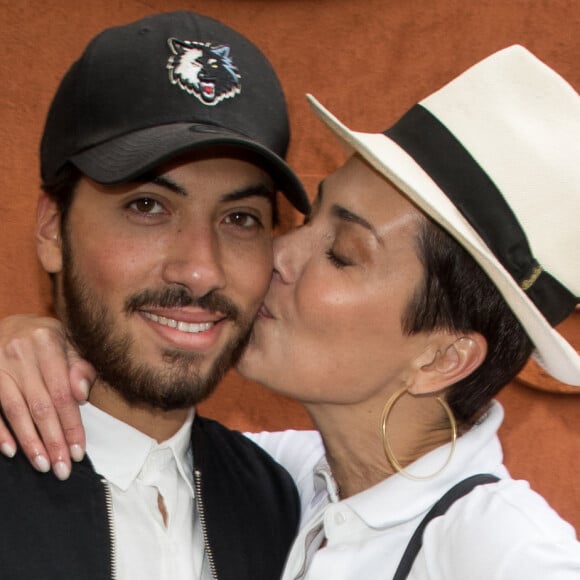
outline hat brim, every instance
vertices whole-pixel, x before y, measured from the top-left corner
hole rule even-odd
[[[358,153],[373,167],[388,179],[425,213],[452,235],[474,258],[496,286],[520,322],[535,345],[534,357],[543,368],[559,381],[574,386],[580,386],[580,357],[576,351],[548,322],[493,254],[485,243],[446,195],[414,159],[398,145],[384,134],[373,134],[351,131],[311,95],[307,95],[308,100],[319,118],[352,150]]]
[[[230,146],[250,154],[262,168],[270,174],[276,185],[299,212],[306,213],[310,210],[310,203],[301,182],[286,162],[268,148],[245,136],[213,126],[187,123],[179,123],[152,127],[140,130],[94,146],[73,156],[69,159],[83,174],[100,183],[110,185],[128,182],[135,179],[159,165],[186,153],[208,148],[214,146]]]

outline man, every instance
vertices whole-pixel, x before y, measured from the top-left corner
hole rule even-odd
[[[245,438],[194,414],[195,405],[209,394],[240,354],[270,278],[272,233],[276,217],[275,191],[280,188],[299,211],[306,211],[309,203],[296,177],[283,160],[289,139],[285,102],[277,77],[261,52],[239,34],[218,22],[189,12],[159,14],[97,35],[64,77],[49,111],[41,147],[42,195],[37,216],[37,244],[40,261],[52,278],[54,305],[76,347],[95,367],[98,377],[82,415],[87,434],[88,456],[71,470],[66,460],[54,461],[55,479],[28,468],[22,456],[2,462],[0,516],[10,535],[0,541],[1,578],[277,578],[296,530],[299,511],[295,489],[287,473]],[[49,461],[39,454],[35,463],[38,471],[49,471]]]

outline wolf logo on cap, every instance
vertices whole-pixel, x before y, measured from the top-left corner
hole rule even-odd
[[[232,98],[241,91],[240,76],[230,56],[230,50],[228,46],[214,44],[207,42],[186,41],[170,38],[168,43],[173,54],[169,59],[167,66],[171,82],[195,97],[204,105],[213,106],[225,99]]]

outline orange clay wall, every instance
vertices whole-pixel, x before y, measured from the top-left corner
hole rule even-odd
[[[575,0],[238,0],[0,0],[0,285],[0,316],[18,312],[47,312],[49,300],[47,277],[37,266],[32,233],[38,187],[37,148],[45,113],[60,77],[92,36],[105,27],[133,20],[153,12],[188,8],[220,19],[253,39],[270,57],[287,91],[293,132],[290,160],[313,195],[318,181],[344,159],[344,153],[311,114],[303,95],[310,91],[354,129],[381,131],[413,104],[481,58],[514,42],[525,45],[580,89],[580,8]],[[526,478],[567,519],[580,531],[580,396],[566,394],[563,386],[549,382],[534,365],[528,367],[520,380],[507,388],[501,396],[507,415],[502,433],[507,463],[514,476]],[[300,406],[247,382],[232,372],[212,400],[203,405],[203,412],[239,429],[309,428],[310,422]],[[564,331],[580,348],[580,312],[564,325]],[[298,218],[285,206],[283,223],[286,228]]]

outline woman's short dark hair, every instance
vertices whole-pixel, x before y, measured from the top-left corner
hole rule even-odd
[[[487,408],[492,398],[518,374],[529,358],[533,349],[533,344],[494,284],[462,246],[438,225],[424,216],[417,235],[418,255],[424,266],[424,277],[408,306],[402,321],[403,330],[409,335],[436,330],[447,330],[453,332],[479,332],[488,342],[488,352],[484,361],[474,372],[449,388],[446,398],[458,421],[463,425],[470,424]]]

